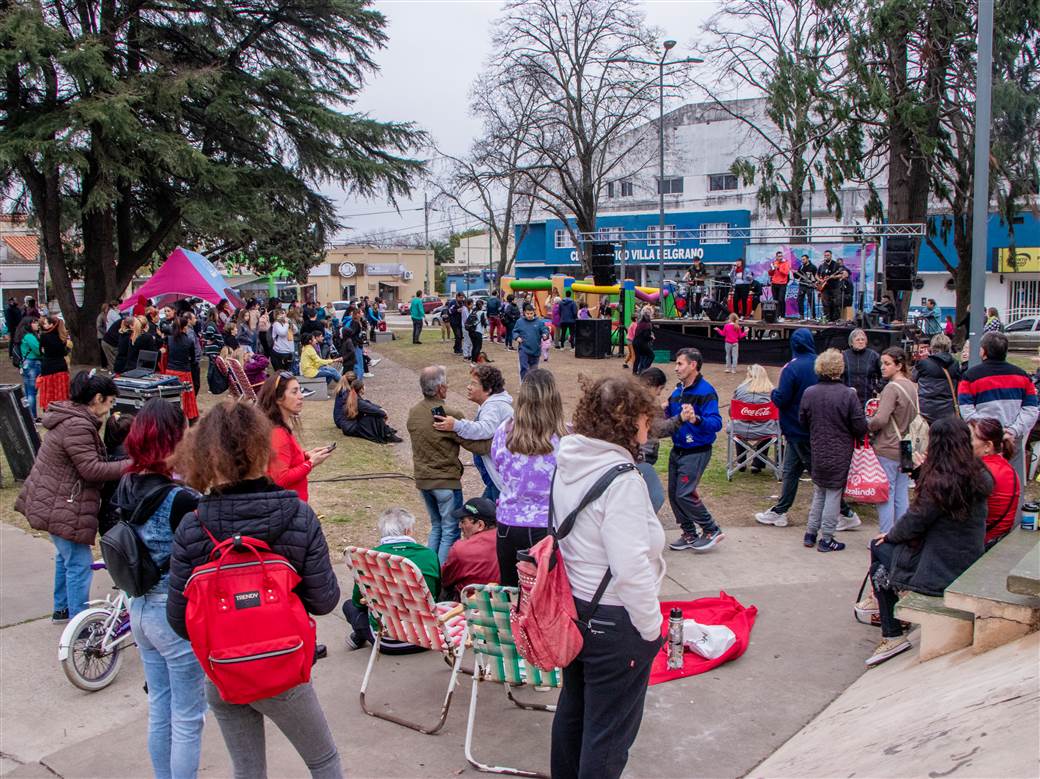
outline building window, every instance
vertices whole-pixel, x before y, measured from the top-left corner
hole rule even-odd
[[[623,229],[619,227],[607,227],[605,228],[598,228],[597,233],[597,240],[615,243],[619,243],[622,241]]]
[[[606,189],[607,190],[606,194],[607,198],[615,198],[615,182],[608,182]]]
[[[633,183],[628,181],[620,182],[620,193],[621,197],[629,197],[633,196]]]
[[[727,173],[709,175],[709,191],[713,192],[720,191],[729,191],[738,189],[738,178],[735,174]]]
[[[663,179],[658,179],[658,194],[683,194],[683,177],[668,177]]]
[[[571,249],[575,248],[571,234],[567,229],[557,229],[555,232],[555,238],[554,245],[556,249]]]
[[[702,244],[725,244],[729,242],[729,223],[704,223],[700,225],[699,233],[700,231],[699,239]]]
[[[665,225],[663,234],[664,240],[664,245],[676,245],[676,227],[673,225]],[[650,226],[647,230],[647,246],[656,246],[660,245],[658,237],[660,230],[660,226]]]

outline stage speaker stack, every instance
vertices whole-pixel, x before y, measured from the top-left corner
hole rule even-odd
[[[886,239],[885,266],[885,287],[891,291],[910,291],[913,287],[913,283],[915,276],[915,257],[916,241],[911,237],[897,236]]]
[[[586,320],[578,320],[575,325],[575,348],[574,353],[576,358],[593,359],[602,359],[610,355],[611,347],[610,339],[612,322],[608,319],[588,319]]]
[[[728,311],[724,305],[714,300],[706,299],[702,303],[702,307],[705,314],[709,320],[714,322],[723,321],[728,315]]]
[[[593,273],[594,284],[598,286],[610,286],[617,283],[615,267],[614,245],[609,242],[592,242],[590,256]]]
[[[16,480],[24,481],[30,472],[41,441],[28,407],[23,398],[23,391],[21,385],[0,385],[0,441],[12,474]]]
[[[773,300],[763,300],[761,303],[761,312],[762,320],[767,323],[775,323],[777,320],[777,303]]]

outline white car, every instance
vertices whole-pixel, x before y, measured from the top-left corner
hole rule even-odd
[[[1008,338],[1009,348],[1017,350],[1033,350],[1040,346],[1040,317],[1033,316],[1017,320],[1005,326],[1005,334]]]

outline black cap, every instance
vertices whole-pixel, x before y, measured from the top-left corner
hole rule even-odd
[[[465,501],[462,507],[454,511],[452,515],[457,519],[461,519],[465,517],[479,518],[490,524],[496,523],[496,506],[495,502],[489,499],[481,497],[476,497]]]

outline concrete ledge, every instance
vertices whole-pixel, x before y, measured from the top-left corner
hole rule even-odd
[[[1038,536],[1034,533],[1016,528],[976,562],[945,590],[944,603],[951,608],[972,612],[977,617],[989,618],[994,617],[1028,625],[1036,626],[1040,612],[1040,598],[1009,592],[1007,585],[1008,575],[1037,543]]]
[[[1040,597],[1040,536],[1037,541],[1007,576],[1007,590],[1012,593],[1032,597]]]
[[[895,617],[921,626],[918,658],[923,662],[972,645],[974,633],[974,614],[950,608],[944,604],[942,598],[926,596],[918,593],[909,593],[898,601],[895,611]]]
[[[296,376],[297,379],[302,389],[309,389],[314,393],[304,398],[308,401],[323,401],[329,399],[328,386],[327,380],[323,377],[306,378],[302,376]]]

